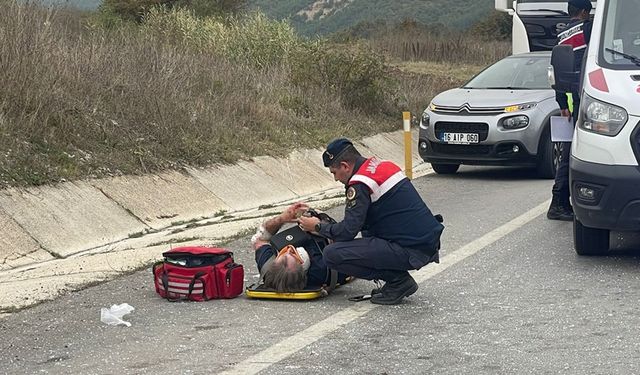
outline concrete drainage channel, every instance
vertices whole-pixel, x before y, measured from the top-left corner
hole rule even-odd
[[[334,180],[321,163],[321,149],[293,151],[287,158],[258,157],[249,162],[203,169],[190,169],[182,173],[173,171],[157,175],[122,177],[91,181],[84,181],[27,189],[7,189],[0,192],[0,317],[56,297],[145,267],[161,258],[161,254],[170,247],[194,244],[219,244],[249,233],[266,217],[277,213],[286,205],[299,200],[313,202],[314,207],[325,209],[341,204],[343,200],[343,187]],[[404,165],[403,132],[383,133],[362,140],[355,145],[366,156],[372,155]],[[414,178],[431,172],[430,166],[422,161],[414,150],[413,156]],[[417,131],[413,131],[413,148],[417,143]]]

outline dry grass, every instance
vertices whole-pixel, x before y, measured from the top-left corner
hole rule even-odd
[[[391,65],[405,72],[415,74],[436,76],[449,79],[454,82],[461,81],[467,81],[484,68],[484,65],[457,64],[450,62],[413,61],[394,62]]]
[[[36,185],[65,180],[151,172],[170,168],[179,169],[185,165],[202,166],[229,162],[258,155],[284,155],[294,147],[319,147],[336,136],[358,137],[399,128],[400,111],[409,109],[418,114],[437,92],[459,84],[455,71],[443,75],[435,71],[428,74],[407,73],[396,69],[393,74],[396,86],[388,93],[393,102],[393,110],[377,112],[346,108],[341,94],[329,87],[295,85],[291,79],[291,67],[284,61],[267,66],[244,63],[207,49],[194,49],[187,44],[136,28],[126,27],[111,31],[87,27],[76,15],[61,11],[46,11],[31,5],[17,5],[14,1],[0,0],[0,121],[0,186]]]
[[[384,33],[380,33],[371,40],[370,44],[373,49],[380,51],[396,60],[409,61],[455,62],[459,64],[469,64],[477,66],[486,66],[508,55],[511,47],[509,41],[498,41],[484,40],[469,34],[463,33],[438,34],[418,29],[397,29]]]

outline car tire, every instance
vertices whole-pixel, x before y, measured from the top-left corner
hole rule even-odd
[[[432,163],[431,165],[434,171],[438,174],[455,174],[458,170],[460,166],[459,164],[438,164]]]
[[[600,229],[587,227],[574,217],[573,229],[574,241],[574,247],[577,254],[583,256],[599,256],[606,255],[609,250],[609,243],[610,231],[605,229]]]
[[[538,150],[538,156],[536,168],[537,175],[541,178],[548,179],[554,178],[555,176],[561,153],[560,144],[552,142],[549,127],[547,127],[543,132],[540,139]]]

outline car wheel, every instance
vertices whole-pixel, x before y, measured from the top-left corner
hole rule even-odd
[[[592,256],[605,255],[609,250],[609,243],[610,231],[605,229],[590,228],[585,226],[578,220],[574,217],[573,231],[574,237],[574,247],[577,254],[585,256]]]
[[[459,168],[460,164],[436,164],[432,163],[431,165],[435,172],[439,174],[455,174]]]
[[[550,179],[555,177],[556,172],[561,153],[561,144],[552,142],[551,139],[549,127],[548,127],[543,131],[538,148],[538,157],[536,169],[537,175],[541,178]]]

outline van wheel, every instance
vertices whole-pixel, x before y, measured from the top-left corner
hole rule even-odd
[[[538,158],[536,168],[537,175],[541,178],[550,179],[555,177],[556,171],[558,166],[561,153],[561,144],[552,142],[549,128],[547,128],[543,131],[538,149]]]
[[[460,164],[436,164],[432,163],[431,165],[435,172],[439,174],[455,174],[459,168]]]
[[[609,243],[610,231],[605,229],[590,228],[582,225],[582,223],[574,217],[573,231],[574,237],[574,244],[575,250],[578,255],[591,256],[606,255],[609,250]]]

